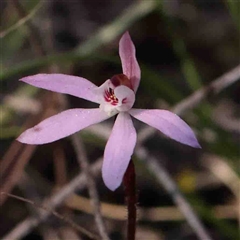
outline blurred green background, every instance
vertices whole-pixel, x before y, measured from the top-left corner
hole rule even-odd
[[[122,71],[118,51],[118,42],[125,30],[129,31],[136,48],[137,56],[142,72],[142,77],[135,104],[139,108],[155,108],[170,109],[197,90],[209,85],[212,81],[239,65],[240,47],[239,43],[240,17],[240,0],[167,0],[163,1],[145,0],[69,0],[34,1],[34,0],[0,1],[1,29],[1,70],[0,74],[1,92],[1,133],[1,166],[2,170],[1,181],[2,186],[12,180],[7,176],[15,176],[15,182],[11,188],[15,194],[31,198],[31,191],[26,194],[26,188],[16,181],[24,176],[22,168],[32,181],[41,199],[51,193],[78,173],[76,158],[69,138],[54,143],[37,147],[29,156],[22,167],[14,167],[19,161],[21,148],[13,141],[25,128],[33,126],[43,118],[43,111],[49,108],[47,115],[52,115],[65,108],[94,107],[92,103],[69,96],[64,99],[59,95],[35,88],[18,81],[21,77],[38,73],[56,72],[85,77],[97,85],[101,85],[105,80]],[[202,150],[196,150],[165,138],[158,134],[154,134],[142,143],[167,169],[200,217],[213,239],[237,239],[239,235],[239,201],[240,117],[239,113],[240,97],[240,85],[238,81],[218,93],[206,96],[197,106],[184,112],[181,116],[194,130],[202,146]],[[149,217],[138,222],[137,239],[151,240],[160,239],[197,239],[183,218],[177,219],[170,215],[164,219]],[[171,197],[156,182],[151,172],[146,169],[145,163],[134,157],[137,170],[137,183],[139,202],[138,206],[148,208],[174,207]],[[28,206],[17,200],[8,199],[0,213],[0,236],[4,235],[31,213]],[[106,140],[91,132],[85,130],[80,133],[89,158],[91,162],[102,156]],[[114,193],[107,191],[99,174],[97,183],[101,201],[108,203],[124,205],[123,189],[119,189]],[[66,206],[60,211],[68,213],[76,222],[95,232],[92,215]],[[111,238],[115,240],[123,239],[125,222],[117,219],[105,217]],[[37,227],[33,232],[29,233],[24,239],[48,239]],[[50,228],[59,233],[65,224],[49,219]],[[55,151],[60,150],[65,157],[61,170],[57,169],[59,155],[55,156]],[[134,122],[138,132],[145,126],[138,121]],[[82,191],[80,196],[88,196],[87,191]],[[11,149],[15,149],[15,155],[11,156]],[[110,121],[106,125],[111,127],[114,122]],[[61,180],[59,172],[66,176]],[[46,229],[46,223],[41,225]],[[18,170],[19,176],[14,175]],[[58,239],[70,239],[62,237]]]

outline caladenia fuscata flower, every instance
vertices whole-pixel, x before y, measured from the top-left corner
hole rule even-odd
[[[114,76],[107,80],[99,87],[95,85],[88,80],[81,77],[59,74],[39,74],[23,78],[20,80],[31,85],[56,92],[68,94],[100,104],[100,107],[91,109],[76,108],[64,111],[41,122],[37,125],[27,130],[20,135],[17,140],[23,143],[30,144],[42,144],[49,143],[68,136],[91,125],[101,122],[115,115],[117,115],[112,131],[105,148],[102,170],[103,179],[106,186],[113,191],[120,186],[125,172],[127,168],[135,147],[137,138],[136,133],[131,117],[135,118],[157,129],[169,137],[179,142],[194,147],[201,148],[193,132],[189,126],[175,114],[167,110],[147,109],[134,109],[135,96],[140,82],[140,69],[135,54],[135,47],[127,31],[121,38],[119,45],[119,52],[122,64],[123,73]]]

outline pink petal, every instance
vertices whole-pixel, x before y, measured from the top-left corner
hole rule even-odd
[[[138,88],[140,81],[141,74],[139,65],[136,58],[135,51],[135,47],[128,32],[126,32],[122,37],[119,44],[119,54],[121,59],[123,72],[130,80],[132,84],[134,92],[136,92]]]
[[[56,92],[68,94],[81,98],[94,102],[99,103],[98,99],[94,92],[93,91],[97,86],[92,83],[86,79],[85,79],[81,77],[74,76],[61,74],[38,74],[31,76],[25,77],[21,79],[20,80],[25,82],[36,87],[37,87],[49,90]]]
[[[165,110],[155,110],[135,109],[131,109],[129,112],[132,116],[145,123],[159,130],[169,137],[177,141],[190,146],[197,148],[201,148],[191,128],[179,117],[175,114],[169,111]]]
[[[41,122],[37,125],[27,130],[20,135],[17,140],[23,143],[32,144],[43,144],[56,141],[57,140],[63,138],[91,125],[102,121],[110,117],[105,113],[98,108],[96,109],[72,109],[64,111],[45,120]]]
[[[120,186],[125,172],[128,166],[130,160],[133,153],[134,148],[136,144],[136,131],[133,125],[132,120],[129,114],[121,112],[118,115],[113,128],[109,139],[106,145],[102,170],[102,174],[105,185],[111,190],[113,191]]]

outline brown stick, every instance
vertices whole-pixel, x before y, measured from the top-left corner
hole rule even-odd
[[[135,178],[135,171],[134,164],[132,160],[130,160],[130,162],[124,176],[123,183],[124,184],[126,200],[128,212],[127,239],[129,240],[133,240],[135,239],[136,225],[136,203],[137,199],[136,195]]]

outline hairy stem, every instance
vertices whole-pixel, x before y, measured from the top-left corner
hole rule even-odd
[[[128,212],[127,234],[127,240],[133,240],[135,239],[136,223],[136,207],[137,199],[136,195],[135,178],[135,171],[134,164],[132,160],[130,160],[130,162],[124,176],[123,181],[124,186],[125,190],[125,198],[127,206]]]

